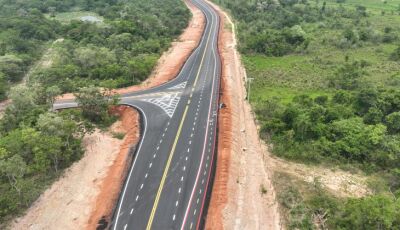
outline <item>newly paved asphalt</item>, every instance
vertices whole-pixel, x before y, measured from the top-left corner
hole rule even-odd
[[[147,90],[121,95],[121,103],[135,107],[141,112],[144,127],[143,134],[116,209],[111,225],[111,229],[198,229],[206,200],[206,192],[211,183],[210,178],[215,151],[217,113],[218,109],[219,83],[221,69],[217,46],[219,23],[219,18],[215,10],[202,0],[192,0],[193,4],[197,6],[204,14],[206,18],[206,27],[199,46],[191,55],[176,78],[169,83]],[[55,109],[71,107],[75,107],[77,103],[65,101],[54,105]]]

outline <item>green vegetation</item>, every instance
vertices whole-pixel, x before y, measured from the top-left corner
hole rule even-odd
[[[60,175],[62,171],[82,156],[81,142],[84,134],[93,131],[94,127],[106,128],[116,119],[108,113],[109,107],[117,103],[118,99],[109,94],[110,88],[137,84],[146,79],[161,54],[181,32],[188,22],[190,14],[183,2],[179,0],[131,0],[127,1],[113,0],[98,0],[94,1],[82,0],[38,0],[20,1],[0,0],[0,101],[8,97],[13,102],[7,108],[0,121],[0,224],[20,214],[35,201],[42,191]],[[51,108],[56,96],[65,92],[74,92],[81,109],[52,112]],[[38,61],[51,43],[51,64],[44,67],[33,68],[25,84],[18,85],[32,66]],[[94,16],[102,20],[102,23],[93,23],[79,20],[81,16]],[[122,139],[124,135],[116,132],[115,137]]]
[[[260,1],[240,0],[236,1],[214,0],[229,10],[236,21],[238,29],[239,45],[247,71],[248,76],[252,78],[250,100],[261,126],[261,137],[271,143],[273,147],[272,152],[278,156],[291,160],[314,164],[320,163],[360,168],[366,172],[378,176],[386,186],[371,196],[361,199],[346,199],[334,205],[337,211],[329,210],[329,229],[400,229],[398,208],[400,191],[400,89],[400,0],[383,1],[377,0],[292,0]],[[287,218],[294,220],[287,223],[290,229],[316,229],[314,218],[320,208],[324,208],[326,204],[320,203],[314,207],[307,201],[317,199],[332,200],[328,197],[318,198],[322,194],[315,194],[303,200],[298,197],[304,194],[296,194],[296,188],[289,188],[288,194],[294,197],[281,199],[284,207],[285,200],[294,200],[296,204],[286,204],[289,211]],[[379,202],[386,204],[380,207]]]
[[[299,180],[285,173],[276,173],[273,178],[275,182],[274,185],[279,192],[278,199],[282,206],[285,222],[289,229],[368,229],[372,230],[377,229],[398,229],[400,213],[400,198],[396,198],[389,194],[382,194],[361,198],[350,198],[346,199],[337,197],[330,192],[324,189],[317,177],[312,183],[307,183]]]
[[[105,1],[25,1],[11,2],[7,0],[0,0],[0,73],[4,75],[6,81],[1,84],[15,83],[20,81],[33,63],[38,60],[49,43],[57,38],[64,38],[63,42],[55,44],[56,54],[50,68],[40,69],[31,75],[30,80],[46,87],[53,86],[58,86],[62,92],[75,92],[80,88],[92,85],[108,88],[114,88],[137,84],[146,79],[156,63],[162,52],[168,48],[172,40],[176,38],[186,26],[190,15],[189,11],[181,1],[175,0],[159,1],[155,0]],[[93,23],[81,20],[81,16],[93,16],[105,23]],[[0,96],[5,95],[8,87],[0,87]]]
[[[113,137],[121,140],[124,139],[125,135],[125,133],[119,132],[112,132],[112,135]]]

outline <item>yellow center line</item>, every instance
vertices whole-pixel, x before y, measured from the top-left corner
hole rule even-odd
[[[149,219],[146,229],[146,230],[150,230],[154,219],[155,213],[157,209],[159,201],[164,185],[170,166],[176,147],[181,133],[184,122],[186,118],[190,103],[190,99],[189,101],[185,108],[175,139],[171,150],[169,156],[159,187],[157,193],[156,197]],[[212,22],[207,40],[206,45],[200,64],[192,89],[193,92],[196,86],[198,78],[200,74],[203,63],[208,46],[211,33],[211,29],[213,25],[214,22]]]

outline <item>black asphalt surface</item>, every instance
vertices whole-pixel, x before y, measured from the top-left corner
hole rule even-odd
[[[121,104],[133,106],[140,111],[144,128],[141,140],[137,148],[133,163],[122,191],[110,229],[198,229],[206,200],[206,192],[210,183],[210,177],[215,151],[217,113],[218,109],[219,86],[221,69],[217,45],[219,25],[219,18],[214,9],[202,0],[192,0],[193,4],[203,11],[206,18],[206,27],[199,45],[188,59],[178,76],[174,80],[154,88],[121,96]],[[54,109],[77,107],[76,103],[72,101],[64,101],[54,105]]]

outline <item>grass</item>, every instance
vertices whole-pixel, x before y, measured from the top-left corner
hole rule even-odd
[[[114,138],[121,140],[124,139],[125,135],[125,133],[117,132],[112,132],[113,139]]]
[[[380,85],[388,87],[398,87],[400,82],[400,70],[398,62],[389,61],[390,54],[398,47],[399,42],[389,43],[384,43],[360,42],[357,46],[344,49],[338,48],[335,44],[339,42],[342,37],[342,29],[352,25],[354,29],[358,28],[349,21],[344,18],[343,27],[339,29],[327,27],[328,22],[322,23],[304,23],[301,25],[311,39],[310,44],[307,50],[294,54],[287,55],[282,57],[271,57],[260,55],[243,55],[243,61],[246,67],[248,76],[255,79],[253,80],[251,96],[253,104],[264,101],[269,98],[274,97],[280,98],[282,102],[287,103],[295,96],[301,94],[307,94],[313,97],[331,94],[328,86],[329,80],[335,73],[337,67],[343,64],[347,57],[349,62],[356,61],[365,61],[367,65],[364,70],[367,74],[362,81],[369,82],[374,85]],[[379,12],[379,14],[371,14],[361,23],[369,23],[372,28],[378,33],[383,34],[386,27],[391,27],[396,32],[400,31],[400,17],[398,14],[382,16]],[[386,9],[395,5],[400,4],[400,0],[394,0],[384,4],[377,0],[347,0],[344,5],[348,7],[358,4],[362,4],[369,9]],[[337,6],[336,0],[329,3]],[[393,81],[398,82],[393,85]]]
[[[74,12],[69,12],[57,13],[54,18],[54,19],[59,21],[62,23],[68,23],[73,20],[81,20],[82,17],[87,16],[92,16],[97,18],[103,22],[104,20],[104,18],[96,13],[88,11],[72,11]],[[46,17],[51,18],[49,14],[46,14]]]
[[[354,6],[361,5],[367,7],[367,10],[373,11],[373,12],[385,10],[386,11],[395,11],[399,9],[400,1],[400,0],[346,0],[343,6],[352,7],[356,7]],[[326,0],[327,4],[330,5],[338,5],[336,1],[337,0]],[[323,1],[320,1],[320,5],[321,3]]]
[[[281,102],[285,104],[289,104],[295,96],[303,95],[304,94],[308,95],[312,98],[315,98],[319,96],[324,96],[322,95],[328,96],[328,97],[332,95],[330,91],[318,90],[306,90],[300,91],[292,88],[286,87],[258,87],[256,86],[251,89],[251,92],[250,99],[253,104],[256,103],[256,104],[265,101],[270,98],[276,98],[280,99]],[[251,84],[254,85],[256,84]]]

